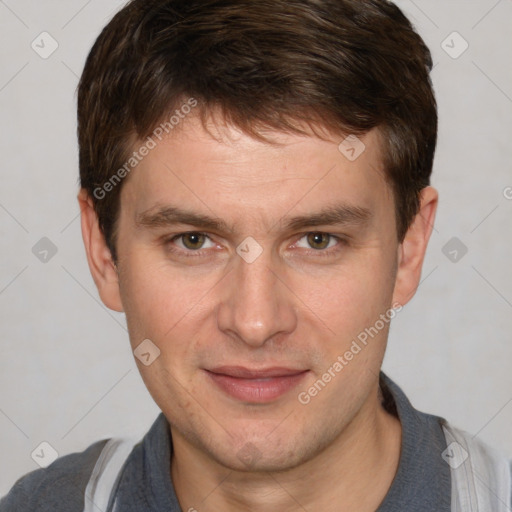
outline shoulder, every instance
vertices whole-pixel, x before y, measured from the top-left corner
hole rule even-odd
[[[512,460],[502,452],[466,431],[455,426],[443,420],[442,426],[447,442],[447,456],[457,458],[460,463],[465,462],[466,459],[472,459],[473,465],[483,465],[489,468],[502,468],[509,474]],[[453,464],[457,465],[457,461]]]
[[[91,474],[102,450],[108,440],[104,439],[91,445],[84,451],[70,454],[59,458],[46,468],[35,470],[19,478],[6,496],[0,502],[0,512],[37,512],[50,511],[54,512],[63,511],[70,512],[83,510],[84,504],[84,492]]]
[[[479,510],[509,511],[512,503],[512,461],[508,456],[486,443],[465,431],[455,427],[445,422],[443,428],[446,437],[447,447],[442,456],[451,468],[453,491],[458,495],[461,502],[477,502]]]

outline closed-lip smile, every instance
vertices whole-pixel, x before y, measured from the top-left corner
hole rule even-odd
[[[271,367],[255,369],[237,365],[235,366],[221,366],[206,370],[205,371],[209,378],[225,393],[231,397],[247,403],[265,403],[274,401],[295,387],[305,376],[309,370],[305,369],[281,367]]]

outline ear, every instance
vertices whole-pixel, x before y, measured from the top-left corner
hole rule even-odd
[[[90,271],[95,283],[102,301],[107,307],[118,312],[122,312],[123,308],[120,295],[119,284],[117,270],[110,251],[107,245],[103,234],[99,226],[98,218],[93,206],[93,202],[85,189],[81,189],[78,195],[78,200],[81,212],[81,229]]]
[[[405,238],[398,248],[398,262],[397,273],[393,297],[393,303],[397,303],[404,305],[413,297],[419,285],[424,258],[428,242],[433,228],[438,201],[438,195],[437,190],[430,186],[426,186],[421,192],[420,199],[420,208],[406,234]]]

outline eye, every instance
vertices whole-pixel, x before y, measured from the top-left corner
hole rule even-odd
[[[202,233],[194,232],[187,233],[183,233],[173,238],[172,240],[176,245],[182,249],[193,251],[196,251],[201,249],[210,248],[214,246],[213,242],[209,238],[208,236]],[[211,245],[206,245],[209,243]]]
[[[310,248],[320,251],[331,248],[331,247],[335,246],[338,240],[336,237],[327,233],[317,232],[314,232],[304,235],[296,244],[297,247]]]

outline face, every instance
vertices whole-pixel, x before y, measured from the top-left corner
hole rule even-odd
[[[159,143],[139,164],[123,186],[117,239],[120,302],[126,314],[133,349],[150,339],[150,359],[159,354],[148,367],[137,360],[145,384],[170,423],[173,435],[224,466],[235,469],[276,470],[293,467],[312,458],[376,406],[376,384],[384,353],[393,302],[400,294],[397,272],[401,247],[397,241],[393,196],[382,169],[379,136],[374,130],[361,138],[367,148],[354,162],[337,149],[344,137],[332,136],[329,140],[273,132],[272,143],[259,142],[233,128],[225,128],[213,138],[196,119],[190,118],[169,138]]]

